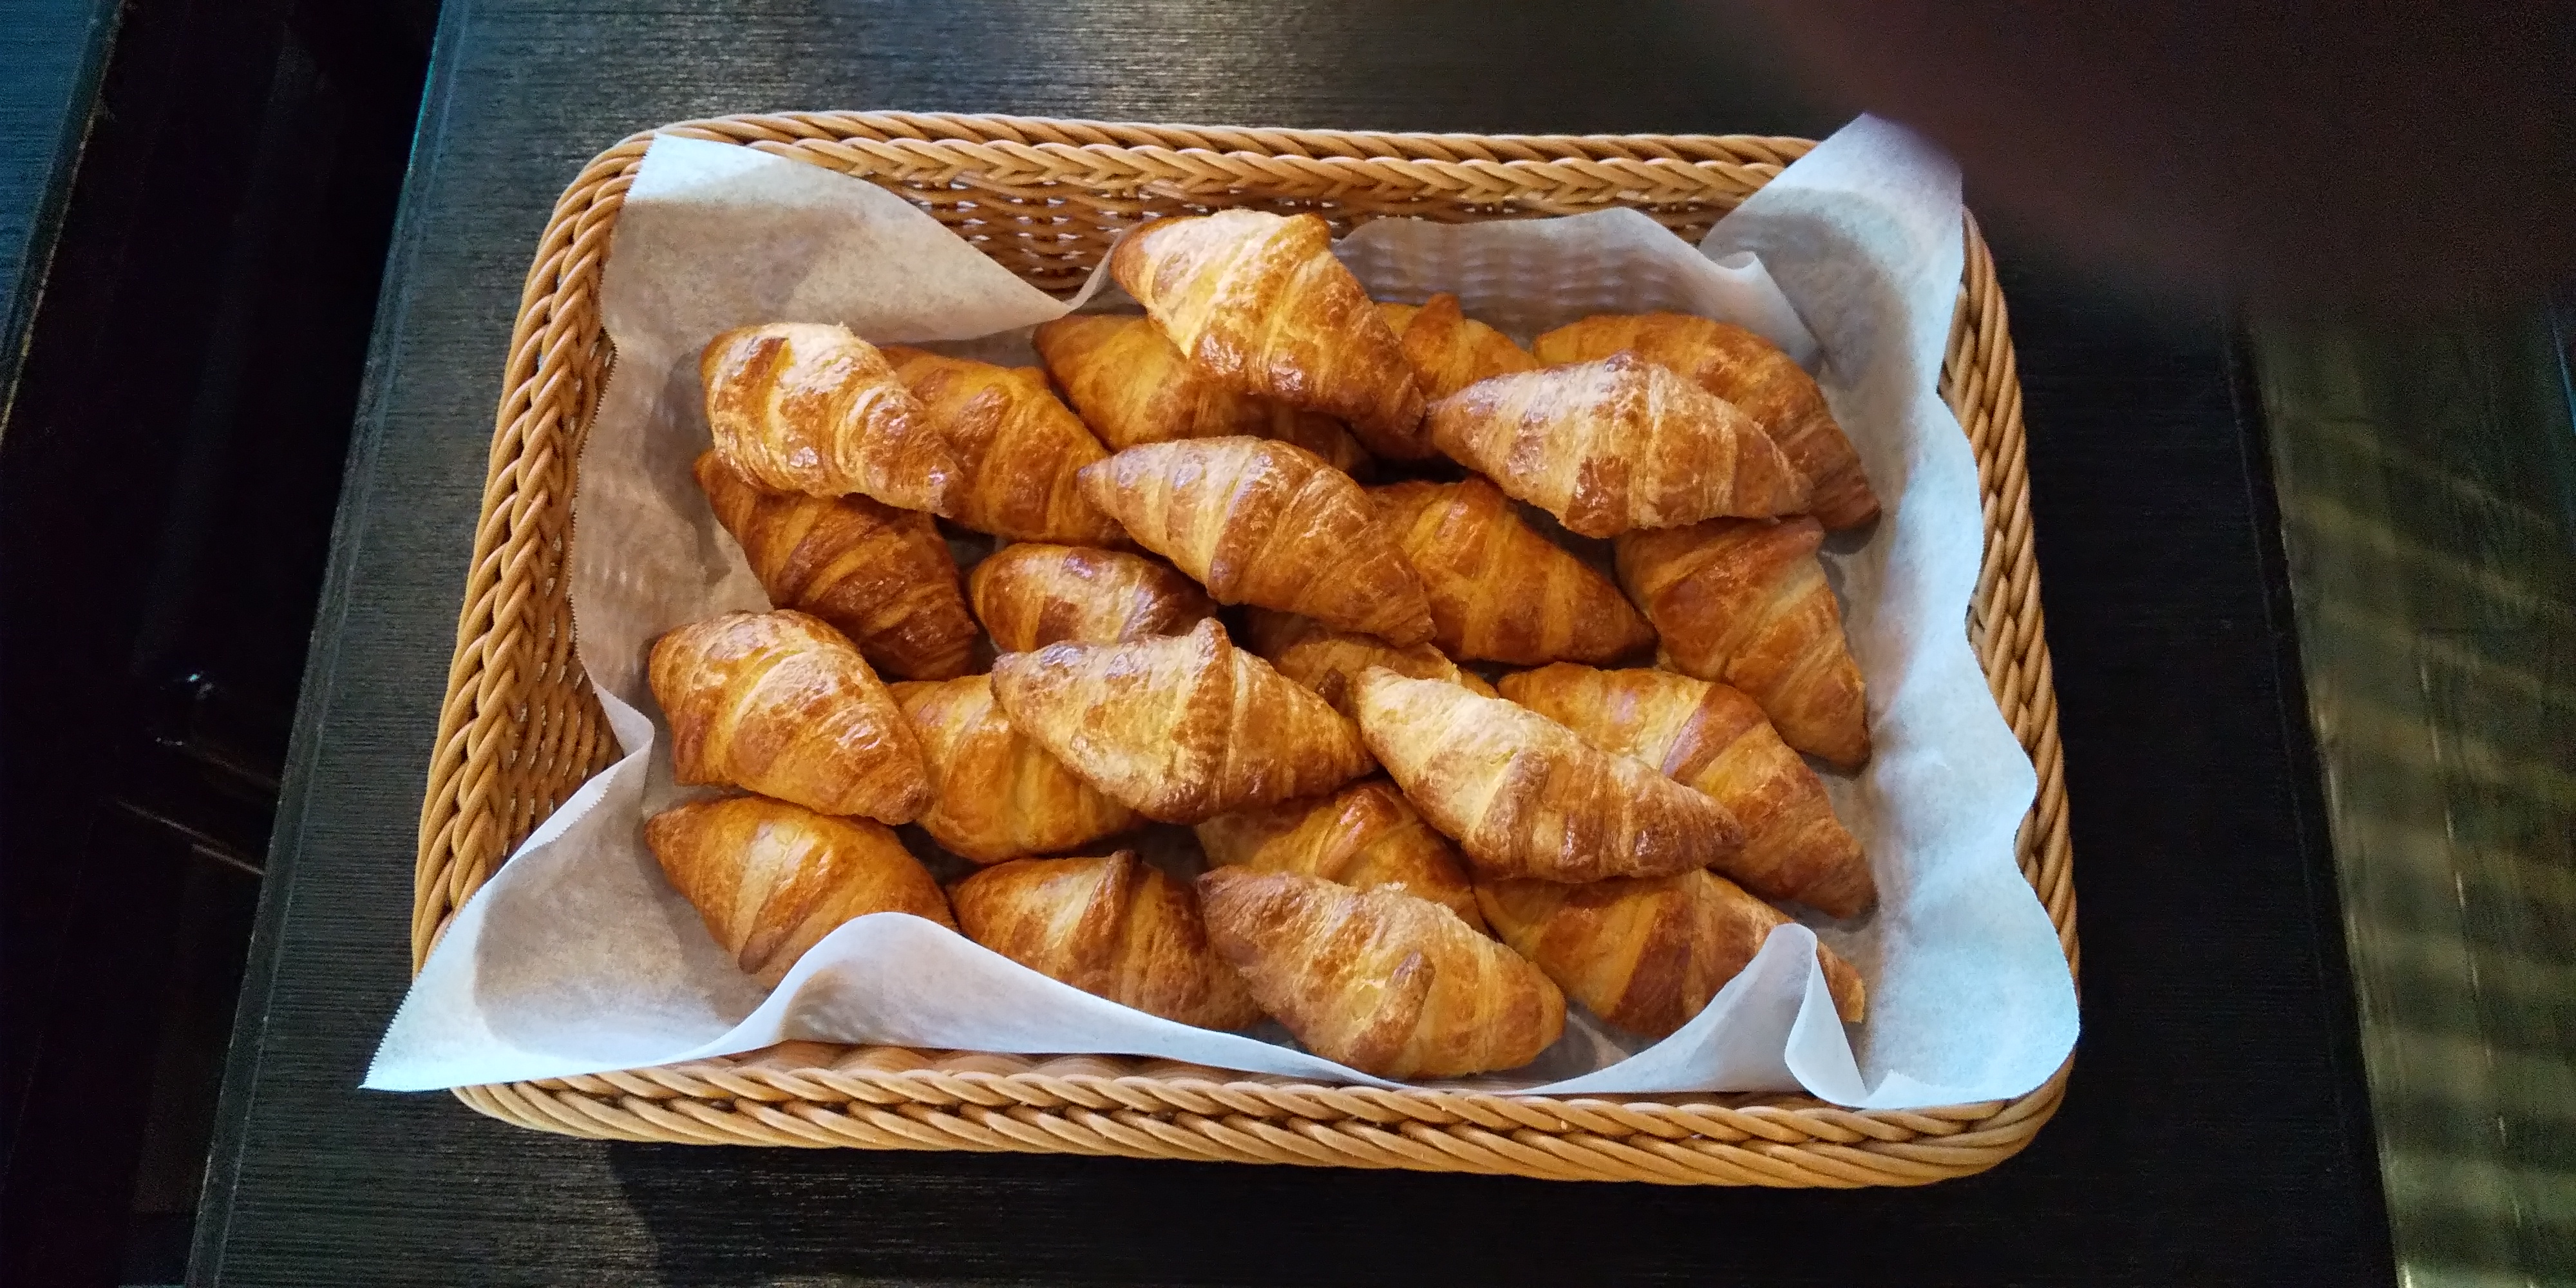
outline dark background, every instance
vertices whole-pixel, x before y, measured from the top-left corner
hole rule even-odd
[[[1758,30],[1669,5],[1530,12],[1468,3],[1203,6],[1146,0],[958,7],[818,0],[691,6],[480,0],[430,7],[140,0],[126,8],[0,450],[9,902],[8,1189],[0,1281],[157,1282],[173,1277],[203,1140],[213,1136],[192,1279],[205,1283],[768,1282],[784,1276],[1133,1282],[1732,1279],[1747,1283],[2386,1282],[2392,1279],[2260,435],[2223,310],[2142,296],[2066,264],[2010,218],[1988,220],[2021,350],[2036,515],[2073,801],[2086,1029],[2066,1107],[2027,1153],[1987,1175],[1916,1192],[1768,1193],[1106,1160],[636,1147],[539,1137],[481,1119],[447,1098],[354,1090],[403,985],[413,836],[517,289],[551,201],[585,158],[633,129],[697,114],[825,106],[1474,131],[1829,132],[1858,106],[1795,80]],[[232,1049],[220,1118],[200,1088],[229,1028]],[[220,1005],[247,963],[237,1026]]]

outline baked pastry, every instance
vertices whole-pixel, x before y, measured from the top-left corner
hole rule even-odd
[[[1257,657],[1234,647],[1216,621],[1208,619],[1186,636],[1150,638],[1112,645],[1055,644],[1031,653],[1004,654],[992,666],[993,691],[1012,723],[1105,793],[1158,821],[1193,824],[1231,810],[1326,792],[1367,771],[1370,762],[1355,729],[1312,692],[1280,676]]]
[[[1417,459],[1430,453],[1417,434],[1424,404],[1399,343],[1357,281],[1332,253],[1329,228],[1318,214],[1281,215],[1232,208],[1208,215],[1162,218],[1128,233],[1110,255],[1110,272],[1194,367],[1229,388],[1348,422],[1368,451],[1380,456]]]
[[[692,801],[657,813],[644,824],[645,839],[671,885],[698,910],[711,936],[742,970],[773,988],[805,952],[844,923],[875,912],[901,912],[955,928],[948,904],[934,880],[886,826],[864,819],[836,818],[758,795]]]
[[[1824,533],[1815,519],[1802,517],[1776,521],[1710,521],[1685,528],[1632,534],[1615,547],[1619,580],[1658,629],[1671,666],[1687,675],[1731,685],[1756,701],[1789,745],[1843,768],[1857,767],[1869,756],[1864,684],[1843,632],[1838,606],[1817,557]]]
[[[1551,365],[1600,359],[1622,351],[1667,367],[1742,410],[1779,445],[1790,463],[1813,484],[1812,512],[1828,528],[1837,530],[1863,524],[1880,509],[1854,448],[1833,417],[1815,380],[1775,345],[1744,328],[1690,315],[1656,313],[1639,315],[1599,315],[1539,335],[1534,345],[1538,361]]]
[[[919,400],[930,423],[944,439],[960,471],[948,494],[947,516],[967,527],[1012,539],[1112,546],[1124,541],[1119,527],[1081,495],[1074,476],[1079,469],[1108,455],[1081,420],[1054,395],[1043,372],[942,356],[913,348],[890,346],[882,350],[897,378]]]
[[[700,368],[706,409],[716,451],[746,478],[768,489],[828,497],[859,493],[898,508],[945,514],[946,493],[960,471],[945,442],[877,349],[836,324],[773,323],[736,329],[716,336],[702,352]]]
[[[1441,651],[1426,643],[1400,649],[1374,636],[1335,630],[1309,618],[1257,608],[1246,612],[1246,638],[1252,651],[1269,661],[1280,674],[1316,692],[1346,718],[1354,715],[1351,687],[1358,674],[1375,664],[1412,678],[1445,680],[1487,697],[1496,696],[1493,687],[1476,674],[1462,670]]]
[[[1764,899],[1801,901],[1837,917],[1855,916],[1875,899],[1873,880],[1858,841],[1836,819],[1820,778],[1779,736],[1754,702],[1737,691],[1669,671],[1641,669],[1609,671],[1560,663],[1503,678],[1502,696],[1563,724],[1591,744],[1605,751],[1636,758],[1723,803],[1745,827],[1743,847],[1714,867]]]
[[[1502,941],[1543,970],[1567,994],[1613,1024],[1654,1038],[1667,1037],[1703,1009],[1721,988],[1747,967],[1773,929],[1792,920],[1721,877],[1699,870],[1658,878],[1615,878],[1579,886],[1523,879],[1481,882],[1475,893]],[[1865,1014],[1865,991],[1858,973],[1840,956],[1819,943],[1817,955],[1840,1018],[1857,1023]]]
[[[1512,497],[1534,504],[1580,535],[1606,538],[1632,529],[1676,526],[1719,515],[1766,516],[1800,512],[1808,502],[1809,485],[1750,417],[1666,369],[1624,353],[1606,359],[1491,378],[1433,404],[1426,421],[1430,438],[1441,451],[1494,480]]]
[[[1400,345],[1426,401],[1435,401],[1491,376],[1536,369],[1540,364],[1532,355],[1493,327],[1464,317],[1456,294],[1437,293],[1421,306],[1380,301],[1377,307],[1399,339]]]
[[[1180,1023],[1218,1030],[1242,1029],[1257,1021],[1261,1014],[1243,980],[1212,948],[1193,888],[1139,859],[1131,850],[1102,857],[1019,860],[977,872],[956,885],[951,893],[960,929],[972,940],[1033,970],[1094,995]]]
[[[1247,435],[1275,439],[1302,447],[1346,473],[1361,474],[1371,460],[1345,427],[1328,416],[1234,391],[1195,370],[1150,319],[1137,315],[1075,314],[1037,326],[1032,339],[1049,372],[1099,440],[1113,452],[1148,443],[1193,438]]]
[[[891,824],[911,821],[930,802],[930,786],[915,730],[854,646],[822,620],[791,609],[762,613],[731,612],[676,629],[657,640],[649,656],[648,681],[671,726],[675,779],[682,784],[731,784],[835,816],[863,814]]]
[[[934,790],[930,806],[916,820],[942,847],[974,862],[988,864],[1012,858],[1063,852],[1142,825],[1142,816],[1102,794],[1032,740],[1017,731],[993,700],[989,676],[973,675],[940,682],[899,683],[890,689],[921,738]]]
[[[1641,651],[1655,639],[1651,628],[1608,578],[1528,525],[1497,487],[1473,475],[1459,483],[1405,482],[1369,490],[1395,529],[1397,544],[1424,584],[1433,622],[1433,642],[1451,656],[1531,666],[1557,660],[1607,662]]]
[[[773,605],[812,613],[843,633],[876,668],[900,677],[941,680],[967,671],[977,631],[960,593],[958,573],[948,548],[928,514],[896,508],[857,494],[829,499],[761,489],[709,451],[698,457],[693,471],[720,524],[736,539]]]
[[[1358,718],[1366,744],[1427,820],[1457,842],[1482,876],[1527,876],[1559,881],[1589,881],[1615,875],[1654,876],[1703,867],[1733,851],[1744,839],[1740,824],[1718,801],[1668,780],[1644,762],[1598,750],[1558,723],[1503,699],[1479,697],[1454,684],[1410,679],[1373,667],[1358,680]]]
[[[974,613],[1002,652],[1025,652],[1059,642],[1106,644],[1158,635],[1183,634],[1218,610],[1198,584],[1159,560],[1130,553],[1034,543],[1014,543],[977,563],[967,578]]]
[[[1219,603],[1249,603],[1313,617],[1337,628],[1377,635],[1401,647],[1424,642],[1431,635],[1431,619],[1420,581],[1393,541],[1389,526],[1356,484],[1309,452],[1281,443],[1244,436],[1169,442],[1126,449],[1080,473],[1085,493],[1141,543],[1201,582]]]
[[[1374,777],[1346,786],[1335,794],[1228,813],[1198,824],[1194,830],[1209,864],[1261,871],[1291,871],[1360,889],[1394,887],[1445,907],[1481,931],[1485,926],[1461,860],[1447,839],[1426,823],[1393,783]]]
[[[1537,968],[1437,904],[1391,888],[1360,890],[1296,873],[1228,867],[1212,870],[1199,879],[1211,939],[1221,956],[1236,968],[1260,1004],[1317,1054],[1372,1075],[1394,1079],[1457,1076],[1526,1065],[1562,1036],[1564,996]]]

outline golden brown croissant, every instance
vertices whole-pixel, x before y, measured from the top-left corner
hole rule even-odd
[[[1815,380],[1775,345],[1743,328],[1688,314],[1598,315],[1543,334],[1535,341],[1536,360],[1550,365],[1599,359],[1624,350],[1669,368],[1744,411],[1780,446],[1788,459],[1813,485],[1812,511],[1828,528],[1840,530],[1866,522],[1880,508],[1852,445],[1834,419]]]
[[[1817,559],[1823,531],[1812,517],[1778,521],[1716,521],[1622,538],[1615,550],[1619,579],[1657,628],[1673,668],[1696,678],[1726,683],[1755,700],[1789,745],[1848,769],[1869,757],[1864,685],[1842,630],[1839,609]]]
[[[975,675],[939,682],[899,683],[890,689],[921,736],[935,797],[916,821],[943,847],[978,864],[1065,851],[1143,824],[1141,816],[1100,793],[1036,743],[1019,733],[993,701],[989,676]]]
[[[977,629],[960,593],[957,569],[946,545],[927,514],[894,508],[860,495],[829,499],[770,491],[751,483],[711,451],[700,455],[693,470],[720,523],[734,536],[773,604],[814,614],[847,636],[875,666],[899,676],[936,680],[962,674],[969,666]]]
[[[1104,644],[1158,635],[1181,634],[1216,613],[1216,606],[1195,582],[1158,560],[1129,553],[1034,543],[1011,544],[975,565],[967,580],[975,613],[1002,652],[1026,652],[1057,642]]]
[[[1352,688],[1357,676],[1371,665],[1382,666],[1411,678],[1446,680],[1484,696],[1496,696],[1493,687],[1476,674],[1462,670],[1442,652],[1426,643],[1400,649],[1374,636],[1334,630],[1310,618],[1256,608],[1247,612],[1246,635],[1251,648],[1284,676],[1315,691],[1345,717],[1353,716]]]
[[[930,801],[930,786],[915,729],[853,645],[827,624],[802,612],[783,610],[765,613],[729,613],[676,629],[657,640],[649,659],[649,685],[669,720],[676,779],[681,784],[732,784],[832,815],[865,815],[890,823],[910,822]]]
[[[1400,344],[1355,278],[1332,254],[1328,225],[1314,213],[1287,216],[1233,208],[1205,216],[1162,218],[1127,234],[1110,256],[1111,273],[1195,367],[1229,388],[1345,420],[1368,450],[1382,457],[1419,458],[1431,454],[1418,434],[1424,404]]]
[[[1210,865],[1295,872],[1359,889],[1394,887],[1446,907],[1480,930],[1485,926],[1460,858],[1445,837],[1426,823],[1392,783],[1373,778],[1347,786],[1335,794],[1224,814],[1200,824],[1194,830]]]
[[[1013,725],[1112,797],[1161,822],[1193,824],[1226,811],[1326,792],[1367,771],[1370,762],[1355,729],[1318,697],[1233,645],[1212,618],[1182,637],[1156,637],[1110,645],[1059,644],[997,658],[992,673],[994,693]]]
[[[1377,307],[1395,333],[1426,401],[1436,401],[1490,376],[1533,370],[1541,365],[1530,353],[1490,326],[1464,317],[1456,295],[1439,292],[1422,306],[1382,302]]]
[[[1425,423],[1438,449],[1494,480],[1510,495],[1546,510],[1576,534],[1601,538],[1638,528],[1670,527],[1718,515],[1766,516],[1798,512],[1808,503],[1809,485],[1768,437],[1743,413],[1662,367],[1623,353],[1603,360],[1494,377],[1434,404]]]
[[[1043,372],[947,357],[908,347],[890,346],[882,351],[899,381],[920,401],[928,421],[944,438],[960,472],[949,490],[947,515],[964,526],[1013,539],[1085,545],[1123,544],[1123,532],[1081,495],[1074,475],[1081,467],[1106,458],[1107,453],[1075,414],[1053,395]]]
[[[1392,888],[1360,890],[1301,874],[1228,867],[1211,870],[1199,879],[1211,938],[1220,954],[1239,971],[1257,1001],[1316,1053],[1369,1074],[1395,1079],[1456,1076],[1525,1065],[1561,1037],[1565,1018],[1563,994],[1537,968],[1438,905]]]
[[[1461,846],[1481,874],[1583,882],[1615,875],[1655,876],[1702,867],[1727,855],[1743,842],[1741,826],[1720,803],[1665,778],[1644,762],[1595,749],[1560,724],[1503,699],[1478,697],[1455,685],[1406,678],[1374,667],[1358,680],[1359,723],[1368,747],[1427,819]]]
[[[1747,967],[1773,929],[1792,920],[1720,876],[1697,871],[1651,879],[1617,878],[1579,886],[1523,879],[1479,883],[1477,899],[1504,942],[1542,970],[1570,996],[1616,1026],[1661,1039],[1699,1013],[1723,986]],[[1845,1021],[1859,1022],[1865,1014],[1865,991],[1859,975],[1844,959],[1820,943],[1816,953],[1838,1012]]]
[[[838,325],[775,323],[731,330],[714,338],[702,353],[700,369],[715,450],[748,479],[770,489],[830,497],[860,493],[897,508],[944,513],[947,493],[961,472],[948,446],[878,350]]]
[[[1433,642],[1452,656],[1531,666],[1561,659],[1606,662],[1639,651],[1654,640],[1653,631],[1608,578],[1529,526],[1496,486],[1473,476],[1454,485],[1415,481],[1371,489],[1369,494],[1395,527],[1398,544],[1424,583],[1434,625]]]
[[[692,801],[656,814],[644,824],[645,839],[670,883],[698,910],[710,934],[742,970],[773,987],[806,951],[841,924],[874,912],[904,912],[955,929],[947,901],[930,875],[885,826],[868,820],[831,817],[763,796]]]
[[[1395,545],[1389,525],[1352,480],[1300,448],[1247,436],[1170,442],[1127,449],[1081,472],[1085,492],[1142,544],[1201,582],[1220,603],[1250,603],[1312,617],[1338,628],[1373,634],[1404,647],[1430,638],[1431,615],[1418,576]]]
[[[1837,821],[1818,775],[1779,736],[1754,702],[1735,690],[1668,671],[1640,669],[1609,671],[1560,663],[1503,678],[1502,695],[1563,724],[1595,747],[1654,765],[1670,778],[1718,799],[1745,826],[1743,849],[1713,866],[1765,899],[1797,899],[1837,917],[1857,916],[1876,896],[1860,843]]]
[[[1371,460],[1345,427],[1331,417],[1233,391],[1198,373],[1148,318],[1133,315],[1075,314],[1040,325],[1032,338],[1047,368],[1085,422],[1110,450],[1177,439],[1244,435],[1276,439],[1305,448],[1344,472],[1358,475]]]
[[[1094,995],[1180,1023],[1221,1030],[1243,1029],[1262,1014],[1238,973],[1212,950],[1196,894],[1189,886],[1139,859],[1131,850],[1102,858],[1021,859],[977,872],[955,886],[951,893],[962,932],[978,943],[1033,970]]]

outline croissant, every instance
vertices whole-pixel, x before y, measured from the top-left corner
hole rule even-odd
[[[1383,457],[1422,458],[1431,453],[1418,434],[1424,403],[1399,342],[1350,272],[1333,256],[1327,223],[1315,213],[1287,216],[1232,208],[1204,216],[1164,218],[1129,233],[1110,254],[1110,273],[1142,306],[1163,334],[1197,369],[1231,389],[1346,421],[1368,450]]]
[[[888,823],[909,822],[930,802],[931,790],[915,730],[857,650],[827,623],[801,612],[785,610],[764,613],[729,613],[679,628],[661,637],[650,652],[649,683],[671,726],[674,767],[679,784],[734,784],[831,815],[864,814]]]
[[[1212,949],[1194,890],[1140,859],[1130,850],[1105,857],[1019,860],[976,872],[950,892],[963,933],[978,943],[1033,970],[1094,995],[1180,1023],[1218,1030],[1242,1029],[1262,1015],[1240,975]]]
[[[773,988],[800,957],[839,925],[874,912],[903,912],[955,928],[946,899],[930,875],[885,826],[863,819],[835,818],[757,795],[689,802],[658,813],[645,822],[644,836],[667,879],[699,912],[710,934],[742,970]]]
[[[1713,521],[1675,530],[1635,534],[1620,540],[1615,553],[1620,580],[1658,629],[1672,668],[1697,678],[1723,682],[1753,698],[1790,746],[1844,768],[1856,767],[1869,757],[1864,685],[1842,631],[1839,609],[1816,556],[1823,537],[1818,521],[1805,517],[1780,521]]]
[[[1616,878],[1581,886],[1523,879],[1479,883],[1478,901],[1505,943],[1538,966],[1569,995],[1613,1025],[1655,1038],[1666,1037],[1700,1012],[1724,985],[1747,967],[1773,929],[1792,920],[1720,876],[1697,871],[1650,879]],[[1840,956],[1819,943],[1817,956],[1840,1018],[1857,1023],[1865,1014],[1865,991],[1858,973]]]
[[[1765,434],[1742,412],[1661,367],[1621,353],[1603,360],[1490,378],[1433,405],[1426,421],[1433,444],[1457,460],[1494,479],[1508,494],[1546,510],[1576,534],[1605,538],[1631,529],[1669,527],[1719,515],[1766,516],[1798,512],[1808,501],[1809,485]]]
[[[1668,671],[1639,669],[1610,671],[1560,664],[1504,677],[1502,695],[1562,724],[1602,751],[1633,757],[1718,800],[1742,823],[1747,837],[1741,849],[1713,866],[1764,899],[1799,900],[1839,918],[1857,915],[1876,897],[1860,843],[1836,820],[1820,778],[1778,735],[1753,701],[1733,689]]]
[[[1321,793],[1365,772],[1371,763],[1355,729],[1321,699],[1233,645],[1212,618],[1182,637],[1157,637],[1109,645],[1059,644],[997,658],[992,671],[993,692],[1012,724],[1110,796],[1158,821],[1188,824],[1236,809]]]
[[[1065,851],[1141,825],[1142,817],[1099,792],[1037,744],[1015,730],[993,700],[989,676],[975,675],[939,682],[899,683],[890,689],[920,735],[935,795],[917,821],[943,848],[978,863]]]
[[[1464,317],[1456,295],[1441,292],[1420,306],[1380,301],[1377,308],[1399,338],[1401,347],[1426,401],[1436,401],[1490,376],[1533,370],[1542,365],[1532,355],[1493,327]]]
[[[960,468],[915,397],[904,388],[879,350],[837,325],[774,323],[729,331],[714,338],[702,353],[700,369],[715,450],[750,481],[772,490],[831,497],[857,492],[898,508],[942,513]]]
[[[1177,439],[1245,435],[1275,439],[1301,446],[1346,473],[1359,474],[1371,464],[1367,453],[1341,424],[1326,416],[1236,392],[1198,373],[1148,318],[1132,315],[1078,314],[1037,326],[1033,339],[1045,366],[1082,418],[1110,450]]]
[[[1445,907],[1481,931],[1485,925],[1459,857],[1446,838],[1428,825],[1390,782],[1368,778],[1331,795],[1224,814],[1197,825],[1195,833],[1210,865],[1299,873],[1359,889],[1395,887]]]
[[[946,544],[927,515],[891,507],[859,495],[830,499],[770,491],[751,483],[711,451],[700,455],[693,470],[720,523],[734,536],[772,603],[814,614],[847,636],[873,665],[898,676],[937,679],[962,674],[969,666],[977,628],[960,593],[957,570]]]
[[[977,564],[967,580],[974,611],[1002,652],[1026,652],[1059,642],[1101,644],[1185,632],[1218,611],[1198,584],[1158,560],[1128,553],[1023,542],[1007,546]]]
[[[1432,622],[1420,581],[1393,541],[1391,530],[1356,484],[1309,452],[1284,444],[1245,436],[1151,444],[1124,450],[1081,472],[1085,492],[1140,542],[1201,582],[1219,603],[1249,603],[1313,617],[1335,627],[1376,635],[1402,647],[1428,640]]]
[[[1398,545],[1425,585],[1433,623],[1433,642],[1452,656],[1531,666],[1561,659],[1604,662],[1635,652],[1654,641],[1653,631],[1608,578],[1528,525],[1496,486],[1473,476],[1459,483],[1405,482],[1369,490],[1395,528]]]
[[[1617,875],[1655,876],[1704,867],[1742,844],[1742,826],[1719,802],[1668,780],[1638,760],[1597,750],[1554,721],[1499,698],[1482,698],[1452,684],[1410,679],[1373,667],[1358,680],[1358,718],[1365,743],[1427,820],[1457,842],[1481,874],[1576,882]]]
[[[1539,969],[1439,906],[1393,888],[1359,890],[1297,873],[1224,866],[1198,879],[1210,936],[1218,952],[1238,970],[1257,1002],[1317,1054],[1372,1075],[1394,1079],[1455,1076],[1527,1065],[1562,1035],[1565,1017],[1563,994]]]
[[[1246,632],[1252,651],[1269,661],[1280,674],[1316,692],[1345,717],[1353,716],[1351,686],[1360,673],[1375,664],[1412,678],[1445,680],[1487,697],[1496,696],[1493,687],[1477,675],[1463,670],[1437,649],[1425,643],[1401,649],[1372,636],[1334,630],[1309,618],[1257,608],[1248,610]]]
[[[1044,372],[947,357],[912,348],[889,346],[883,352],[897,378],[920,401],[928,421],[943,437],[960,470],[948,496],[948,516],[970,528],[1014,539],[1089,545],[1121,544],[1124,533],[1079,492],[1075,471],[1108,455],[1080,419],[1051,392]]]
[[[1534,346],[1539,361],[1550,365],[1599,359],[1624,350],[1670,369],[1744,411],[1778,444],[1793,467],[1809,478],[1813,486],[1812,512],[1831,530],[1863,524],[1880,509],[1854,447],[1834,419],[1815,380],[1774,344],[1743,328],[1689,315],[1658,313],[1641,315],[1603,315],[1584,319],[1539,336]]]

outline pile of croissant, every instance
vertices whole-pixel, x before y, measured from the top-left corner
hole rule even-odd
[[[712,448],[695,462],[696,481],[777,608],[700,620],[656,641],[648,677],[671,728],[678,781],[747,791],[676,806],[645,824],[660,866],[743,970],[773,985],[813,943],[855,916],[894,910],[932,919],[1064,984],[1185,1024],[1233,1031],[1272,1016],[1315,1053],[1382,1077],[1452,1076],[1524,1065],[1561,1036],[1569,995],[1612,1025],[1657,1038],[1681,1028],[1788,919],[1775,900],[1854,917],[1876,897],[1868,865],[1805,756],[1848,770],[1869,755],[1862,684],[1816,556],[1825,531],[1867,523],[1878,503],[1814,382],[1778,349],[1741,328],[1681,315],[1591,316],[1519,346],[1442,295],[1421,306],[1374,302],[1333,255],[1320,217],[1233,211],[1152,222],[1118,244],[1110,268],[1145,314],[1070,316],[1036,330],[1043,372],[870,344],[837,326],[779,322],[715,336],[701,362]],[[1145,862],[1129,835],[1155,824],[1191,827],[1205,867]],[[1524,504],[1613,549],[1616,581],[1525,517]],[[909,824],[966,865],[945,890],[890,826]],[[1847,962],[1818,950],[1838,1010],[1859,1020],[1864,988]],[[963,577],[940,524],[1003,539]]]

